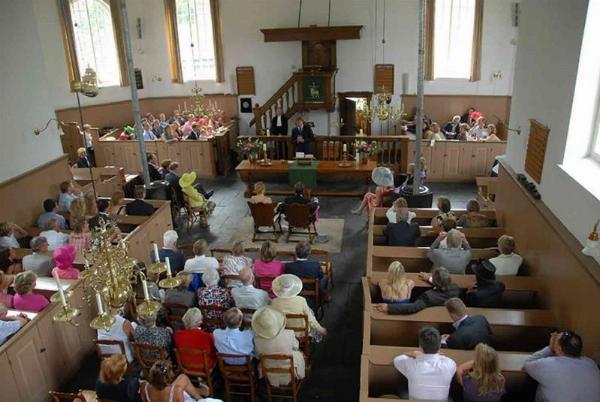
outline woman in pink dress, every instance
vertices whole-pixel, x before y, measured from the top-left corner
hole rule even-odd
[[[50,304],[47,298],[42,295],[32,293],[36,283],[37,275],[31,271],[25,271],[16,275],[14,282],[14,288],[16,293],[13,298],[14,309],[34,312],[38,312],[44,309]]]
[[[53,276],[57,275],[61,279],[78,279],[80,274],[79,270],[73,267],[73,263],[76,257],[77,252],[74,246],[70,244],[59,248],[54,251],[53,255],[56,266],[52,271]]]
[[[261,280],[261,277],[265,277],[274,278],[284,273],[285,266],[283,262],[275,260],[275,257],[277,253],[274,243],[265,240],[261,248],[260,257],[254,264],[255,275],[260,284],[260,288],[269,292],[269,297],[272,299],[276,297],[274,293],[271,291],[272,285],[272,279]]]
[[[394,191],[394,183],[393,174],[389,168],[383,167],[376,167],[372,173],[372,181],[377,185],[375,193],[369,192],[365,194],[359,207],[351,212],[354,214],[359,215],[366,209],[369,213],[373,208],[382,207],[385,195]]]

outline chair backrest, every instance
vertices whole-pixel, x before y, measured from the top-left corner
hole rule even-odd
[[[225,274],[220,276],[223,282],[223,287],[230,288],[236,287],[235,286],[235,282],[233,281],[240,281],[240,275],[229,275]]]
[[[288,313],[286,316],[286,329],[293,330],[297,337],[301,337],[308,338],[309,334],[309,330],[310,328],[308,318],[306,314],[295,314]],[[303,335],[298,336],[299,332]]]
[[[206,378],[210,373],[209,360],[206,350],[198,349],[175,348],[174,351],[178,366],[184,374],[191,376]],[[201,362],[191,361],[184,357],[198,357]]]
[[[237,383],[245,383],[243,382],[251,383],[254,379],[254,374],[251,357],[247,355],[217,353],[217,360],[220,372],[225,380]],[[226,363],[226,359],[233,359],[244,360],[243,364],[235,365]]]
[[[253,203],[248,201],[248,205],[252,215],[254,222],[255,227],[264,226],[272,226],[274,221],[275,213],[274,205],[272,203],[268,204],[262,203]]]
[[[165,349],[159,346],[155,345],[140,343],[132,342],[131,344],[136,361],[137,361],[142,369],[145,376],[147,378],[150,369],[155,362],[161,360],[167,360],[167,353]]]
[[[297,392],[297,382],[294,364],[293,363],[293,358],[291,355],[279,354],[260,354],[259,359],[260,368],[268,387],[272,387],[268,374],[281,375],[290,375],[290,385],[294,394]]]
[[[52,391],[48,391],[52,401],[53,402],[74,401],[79,402],[88,402],[82,392],[80,391],[77,393],[68,393]]]
[[[308,298],[314,298],[317,308],[320,304],[320,283],[318,278],[302,278],[303,288],[299,295]]]
[[[126,355],[126,351],[125,346],[123,342],[118,340],[100,340],[96,339],[92,342],[94,342],[96,350],[97,355],[99,359],[103,359],[111,356],[115,354],[119,354]],[[113,350],[113,352],[107,352],[107,348],[109,350]],[[114,351],[116,347],[120,351]],[[108,347],[103,350],[102,346]]]
[[[311,216],[310,209],[309,205],[305,204],[284,204],[283,211],[287,220],[289,225],[293,227],[302,228],[308,228],[311,222]]]
[[[173,329],[179,329],[183,328],[182,318],[186,311],[187,311],[188,307],[182,304],[172,303],[163,303],[163,307],[165,308],[167,314],[166,318],[169,324]]]
[[[242,328],[251,328],[251,321],[252,317],[256,310],[255,309],[247,308],[240,308],[243,314]]]
[[[222,328],[226,325],[223,320],[223,314],[225,311],[225,307],[218,305],[202,305],[202,304],[198,306],[202,313],[203,319],[202,323],[203,327],[215,327]]]

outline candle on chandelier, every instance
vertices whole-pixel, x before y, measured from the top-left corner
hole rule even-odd
[[[344,143],[343,146],[343,152],[346,153],[347,151],[347,144]]]
[[[53,275],[58,289],[61,301],[62,306],[65,307],[67,306],[66,298],[59,278],[58,273],[55,272]]]
[[[270,129],[266,129],[266,136],[270,136]]]
[[[160,262],[158,247],[156,243],[153,243],[153,248],[156,262]]]
[[[187,108],[187,104],[184,100],[184,110],[187,111],[188,109]]]
[[[102,299],[100,293],[97,292],[95,296],[96,298],[96,300],[98,312],[99,315],[103,315],[104,313],[104,311]]]
[[[143,292],[145,301],[149,301],[149,294],[148,290],[147,281],[146,280],[142,280]]]
[[[168,277],[171,277],[172,275],[170,261],[168,257],[165,258],[167,272],[166,272]]]
[[[267,145],[265,144],[263,144],[263,151],[266,152],[267,150]]]

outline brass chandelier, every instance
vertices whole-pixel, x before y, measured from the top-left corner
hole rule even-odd
[[[397,121],[407,114],[404,111],[404,105],[401,103],[400,109],[391,104],[393,94],[386,92],[385,86],[380,87],[381,92],[374,94],[375,101],[370,110],[367,117],[370,121],[374,116],[381,121],[388,121],[386,120]]]

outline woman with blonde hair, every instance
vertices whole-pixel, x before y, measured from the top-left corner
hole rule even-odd
[[[500,402],[505,392],[505,378],[500,372],[497,352],[491,347],[480,342],[475,348],[474,353],[474,360],[469,361],[458,366],[456,373],[456,381],[463,386],[463,402]]]
[[[431,225],[434,229],[439,228],[443,225],[444,220],[451,218],[455,218],[454,214],[451,210],[451,205],[450,201],[447,197],[439,196],[437,202],[437,207],[440,213],[431,220]]]
[[[124,378],[128,365],[127,361],[124,355],[120,354],[115,354],[102,360],[101,364],[99,377],[96,383],[95,389],[97,397],[102,400],[136,402],[141,402],[141,397],[139,393],[139,379],[135,377]]]
[[[261,247],[260,254],[260,258],[255,261],[254,266],[255,274],[260,284],[260,288],[268,292],[271,299],[275,297],[274,293],[272,291],[272,280],[267,279],[261,280],[260,277],[266,277],[275,278],[284,273],[285,269],[285,264],[282,262],[275,259],[277,252],[275,243],[266,240]]]
[[[389,223],[397,223],[397,211],[403,208],[408,208],[407,200],[403,197],[400,197],[395,200],[390,208],[386,212],[386,216]],[[416,213],[408,210],[408,218],[407,222],[410,223],[412,219],[416,217]]]
[[[80,219],[85,219],[86,213],[86,201],[82,198],[77,198],[70,204],[69,211],[69,225],[72,229],[75,222]]]
[[[496,126],[493,124],[488,124],[487,128],[488,130],[488,137],[484,140],[487,142],[498,142],[502,140],[497,136],[496,131]]]
[[[257,203],[272,204],[272,200],[269,196],[268,198],[265,194],[266,192],[266,187],[264,183],[265,182],[260,181],[255,183],[254,187],[254,191],[255,195],[254,195],[250,198],[249,202],[253,203]]]
[[[239,240],[234,243],[231,250],[231,255],[225,255],[223,258],[223,275],[237,275],[247,266],[252,266],[252,259],[243,255],[244,253],[244,245],[243,241]],[[230,280],[228,284],[229,285],[234,287],[241,286],[241,282],[237,280]]]
[[[402,264],[398,261],[394,261],[389,265],[388,270],[387,278],[383,279],[379,282],[379,285],[384,303],[393,304],[410,303],[411,292],[415,285],[413,280],[407,279],[405,270]]]
[[[30,271],[25,271],[17,274],[14,280],[14,288],[16,293],[13,298],[13,305],[15,309],[35,312],[39,312],[49,305],[49,301],[45,296],[33,293],[33,289],[36,287],[37,275]]]
[[[109,215],[113,216],[116,215],[120,215],[125,213],[125,205],[123,204],[123,200],[125,196],[124,192],[122,191],[115,191],[112,196],[111,198],[109,211]]]

